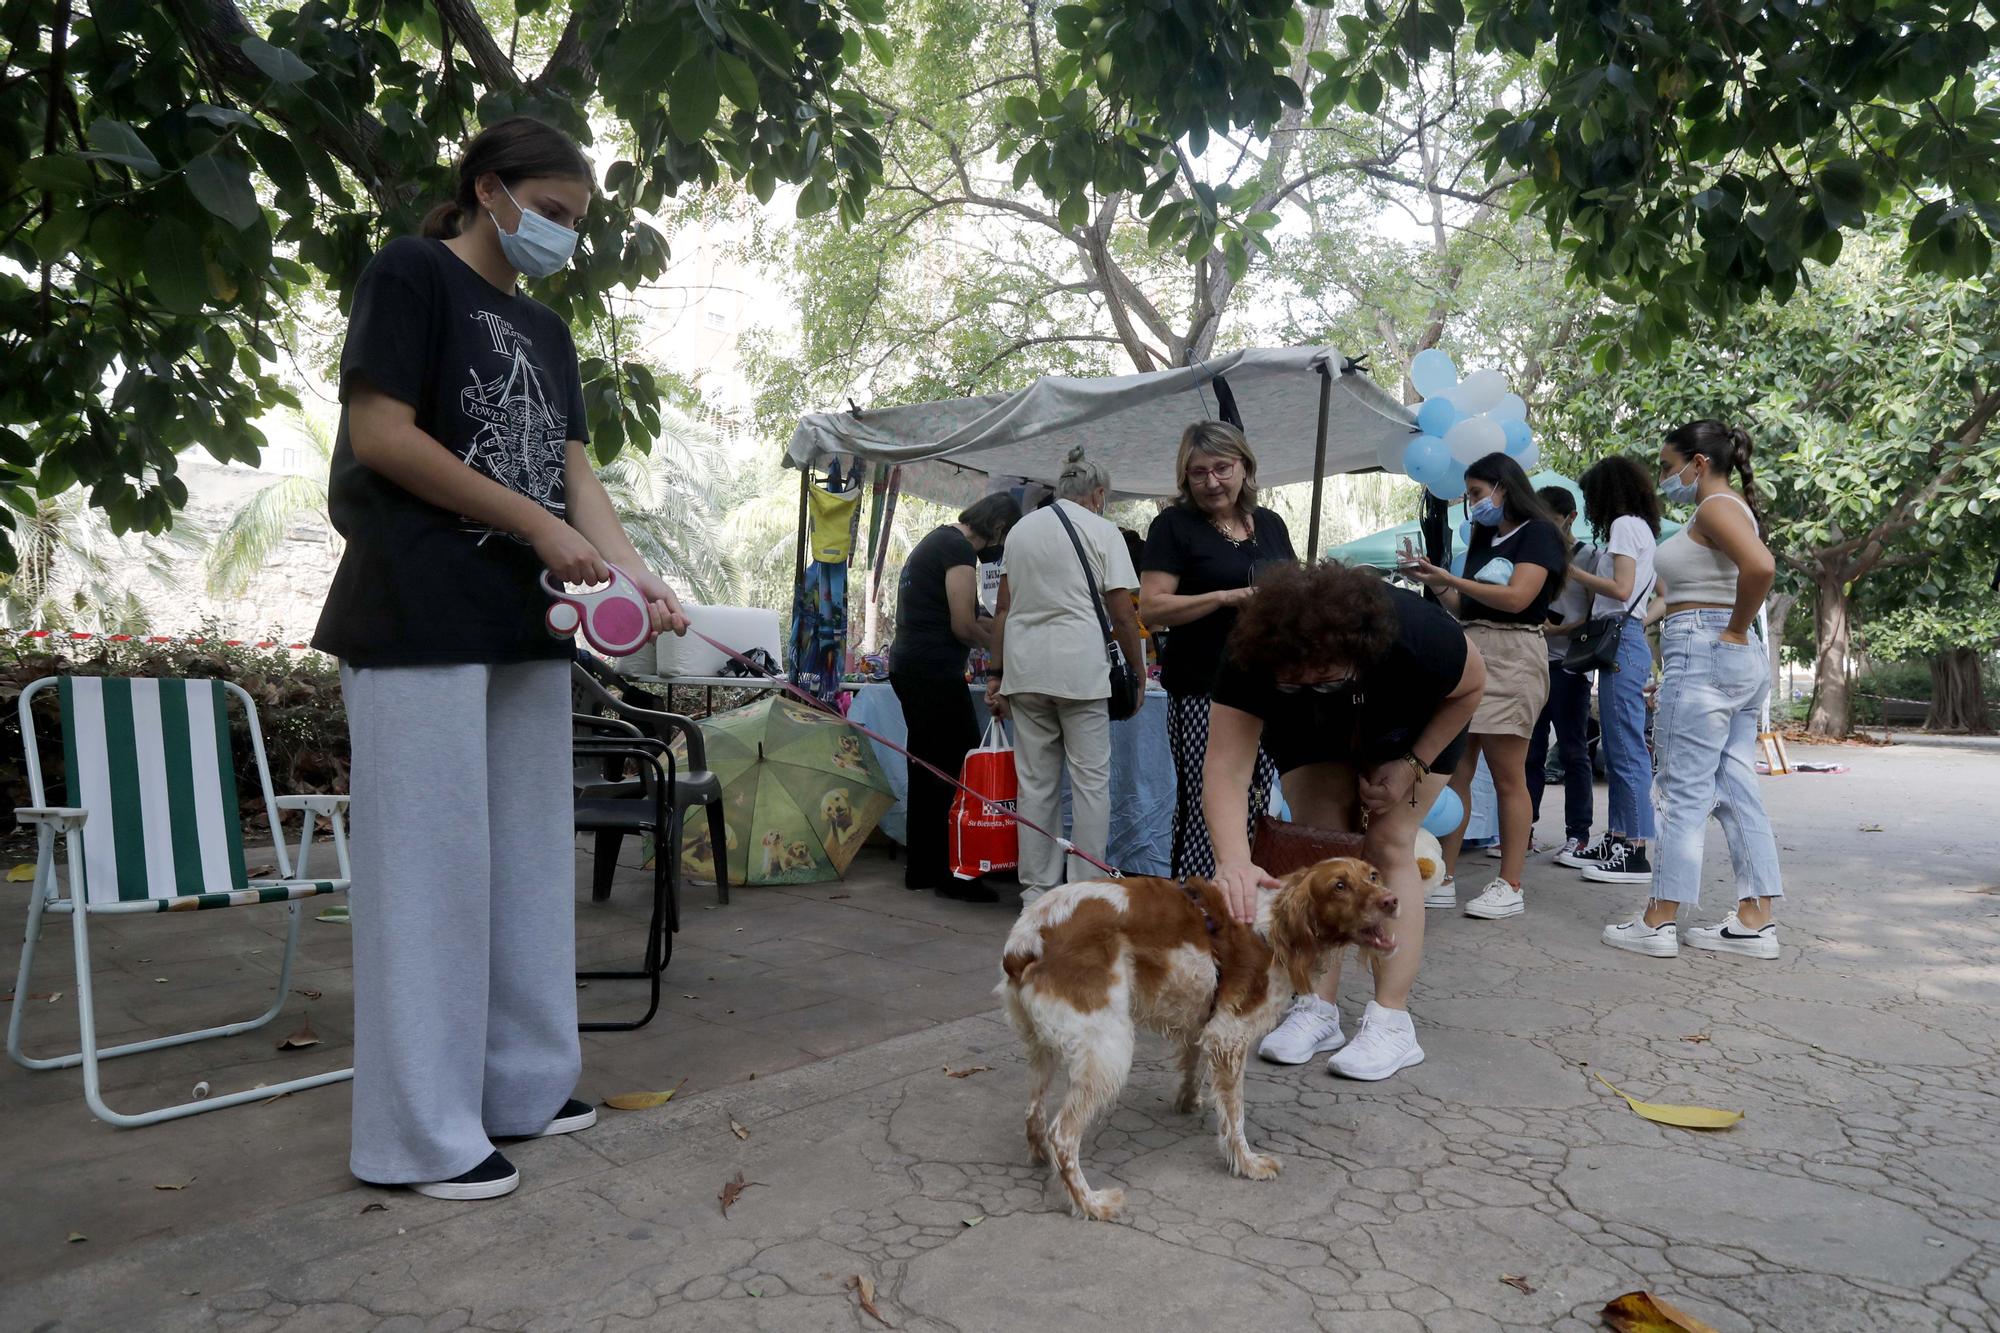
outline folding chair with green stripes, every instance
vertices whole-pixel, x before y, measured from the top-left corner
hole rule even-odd
[[[344,795],[274,796],[255,704],[243,689],[217,680],[136,679],[62,676],[39,679],[24,690],[18,702],[32,806],[16,809],[17,818],[38,833],[38,851],[16,996],[25,996],[45,913],[71,914],[81,1041],[78,1052],[40,1059],[22,1050],[23,1002],[13,1004],[8,1026],[8,1055],[31,1070],[82,1066],[86,1099],[94,1114],[117,1126],[145,1125],[351,1078],[350,1068],[135,1114],[112,1111],[101,1098],[100,1060],[244,1032],[271,1022],[284,1004],[299,937],[301,900],[347,890],[349,880]],[[96,1037],[87,922],[94,916],[196,911],[270,903],[286,903],[290,922],[274,1000],[265,1012],[253,1019],[100,1049]],[[277,878],[252,878],[247,874],[228,718],[231,695],[244,707],[275,848]],[[31,707],[35,696],[52,687],[58,692],[68,805],[54,807],[46,798]],[[329,817],[339,878],[313,879],[307,869],[319,816]],[[294,869],[279,812],[298,812],[304,817]],[[59,881],[56,868],[57,837],[65,843],[67,875]]]

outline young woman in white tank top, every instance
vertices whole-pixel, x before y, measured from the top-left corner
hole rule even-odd
[[[1697,421],[1668,433],[1660,451],[1660,490],[1668,504],[1694,503],[1688,526],[1658,546],[1654,565],[1667,609],[1661,633],[1665,665],[1655,726],[1659,828],[1651,896],[1638,918],[1604,928],[1604,943],[1651,957],[1676,957],[1683,939],[1696,948],[1769,960],[1780,956],[1772,906],[1783,893],[1774,837],[1757,788],[1755,752],[1759,710],[1769,688],[1769,658],[1754,628],[1776,570],[1755,516],[1750,440],[1746,432],[1715,421]],[[1738,879],[1736,909],[1718,926],[1678,929],[1679,908],[1698,901],[1707,820],[1712,810],[1722,824]],[[1732,485],[1731,473],[1741,477],[1742,493]]]

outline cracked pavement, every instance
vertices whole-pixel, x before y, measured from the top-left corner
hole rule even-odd
[[[1595,936],[1634,896],[1533,866],[1527,915],[1497,924],[1435,913],[1414,1008],[1427,1061],[1379,1085],[1332,1080],[1321,1066],[1252,1069],[1246,1088],[1251,1143],[1281,1157],[1280,1178],[1257,1184],[1226,1175],[1207,1119],[1170,1110],[1177,1077],[1165,1044],[1144,1039],[1126,1091],[1087,1144],[1091,1182],[1128,1191],[1126,1215],[1115,1225],[1076,1222],[1021,1137],[1027,1075],[1011,1031],[984,1011],[602,1123],[591,1132],[513,1150],[526,1182],[511,1200],[467,1206],[348,1186],[261,1211],[253,1191],[236,1190],[243,1221],[214,1212],[81,1265],[0,1289],[0,1326],[27,1329],[295,1330],[874,1329],[846,1282],[866,1274],[887,1323],[909,1330],[1200,1328],[1418,1333],[1596,1329],[1607,1299],[1647,1287],[1727,1332],[2000,1329],[2000,897],[1991,828],[2000,764],[1991,755],[1911,750],[1817,752],[1856,771],[1765,782],[1793,896],[1781,918],[1787,953],[1776,965],[1689,952],[1669,961],[1606,950]],[[1741,1109],[1734,1128],[1709,1134],[1652,1124],[1635,1114],[1592,1074],[1641,1099]],[[997,956],[1007,914],[965,907],[954,928]],[[717,1192],[740,1171],[751,1184],[723,1217]],[[1718,834],[1710,839],[1710,891],[1727,869]],[[1365,994],[1351,976],[1343,1008],[1351,1025]],[[902,891],[854,883],[855,902]]]

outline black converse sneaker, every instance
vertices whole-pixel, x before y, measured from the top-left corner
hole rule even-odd
[[[464,1201],[492,1199],[510,1194],[518,1187],[520,1180],[519,1171],[500,1153],[495,1151],[476,1167],[448,1181],[411,1183],[408,1188],[418,1194],[437,1199]]]
[[[1585,870],[1604,861],[1611,841],[1608,834],[1587,845],[1579,842],[1573,845],[1566,843],[1564,849],[1553,858],[1556,864],[1572,869]]]
[[[1646,848],[1622,839],[1608,840],[1606,854],[1602,860],[1583,869],[1583,878],[1592,882],[1621,884],[1636,883],[1651,883],[1652,873]]]

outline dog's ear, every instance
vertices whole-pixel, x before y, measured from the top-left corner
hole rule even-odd
[[[1271,940],[1273,951],[1284,968],[1295,994],[1303,995],[1312,991],[1312,971],[1321,951],[1318,933],[1318,911],[1315,884],[1320,868],[1315,866],[1291,874],[1273,902]]]

